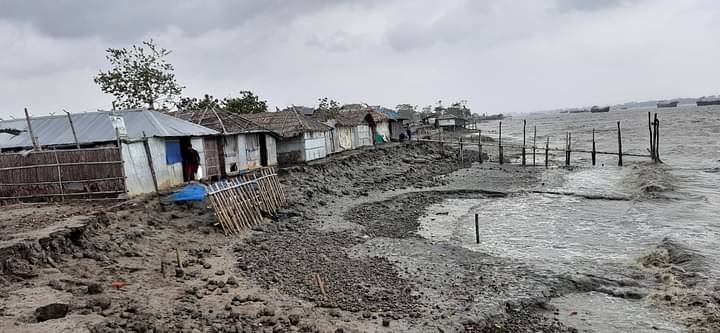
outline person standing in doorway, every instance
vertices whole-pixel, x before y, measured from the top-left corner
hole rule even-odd
[[[184,157],[185,175],[187,177],[186,181],[195,181],[196,174],[200,165],[200,157],[198,152],[189,145],[187,147],[186,153]]]
[[[408,141],[411,141],[411,130],[409,124],[406,128],[407,137]]]

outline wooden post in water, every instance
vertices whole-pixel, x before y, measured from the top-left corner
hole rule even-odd
[[[567,166],[570,166],[570,154],[572,151],[572,133],[568,132],[568,155]]]
[[[522,165],[525,166],[526,164],[526,120],[523,120],[523,137],[522,156]]]
[[[623,166],[622,153],[622,147],[621,134],[620,121],[617,122],[618,134],[618,166]]]
[[[481,164],[483,163],[482,150],[482,139],[481,130],[478,130],[478,146],[479,156],[478,154],[479,163]]]
[[[499,125],[498,140],[499,158],[499,163],[502,164],[503,164],[503,151],[501,135],[502,131],[502,123],[500,120]]]
[[[592,165],[595,166],[596,164],[596,151],[595,134],[595,130],[593,127],[592,132]]]
[[[649,130],[650,146],[649,148],[651,157],[653,161],[656,161],[655,146],[655,138],[653,132],[653,127],[654,125],[651,119],[651,112],[648,112],[648,126]]]
[[[533,143],[532,152],[533,162],[533,166],[536,166],[536,126],[534,126],[534,132]]]
[[[548,168],[549,160],[549,137],[550,136],[546,137],[545,158],[545,168]]]
[[[476,212],[475,217],[475,230],[476,240],[476,244],[479,244],[480,240],[479,231],[479,216]]]
[[[654,118],[655,116],[654,120],[655,132],[654,130],[655,140],[654,148],[655,158],[656,162],[661,162],[659,155],[659,129],[660,123],[657,117],[657,113],[655,113]]]
[[[565,165],[568,166],[569,164],[569,151],[568,153],[569,145],[569,132],[566,132],[565,150]]]

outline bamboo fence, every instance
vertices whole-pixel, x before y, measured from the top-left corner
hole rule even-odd
[[[600,151],[596,150],[595,129],[592,129],[592,150],[573,148],[572,132],[565,132],[564,148],[549,147],[549,136],[543,147],[542,142],[537,143],[537,128],[533,126],[532,144],[528,146],[526,138],[526,121],[523,121],[523,144],[513,144],[504,142],[502,134],[502,122],[498,122],[497,137],[493,142],[482,141],[482,131],[478,130],[478,139],[475,143],[467,141],[463,142],[462,138],[456,141],[452,140],[437,140],[417,139],[418,142],[438,143],[441,153],[445,146],[459,146],[460,150],[461,162],[464,155],[462,151],[466,147],[476,146],[478,153],[478,163],[489,162],[496,162],[500,164],[509,163],[507,148],[519,152],[520,164],[524,166],[530,165],[535,166],[543,162],[545,167],[552,165],[552,158],[562,154],[562,163],[557,165],[571,166],[571,153],[590,154],[592,166],[596,165],[596,155],[608,155],[617,156],[618,166],[623,166],[623,157],[647,158],[656,163],[661,163],[659,148],[660,138],[659,134],[660,128],[660,123],[656,113],[652,119],[649,111],[648,114],[649,142],[648,154],[634,153],[623,151],[623,143],[620,121],[617,122],[617,151]]]
[[[34,151],[21,153],[0,153],[0,204],[28,201],[53,201],[71,199],[89,199],[115,197],[126,192],[121,153],[117,147],[96,148]]]
[[[240,234],[244,231],[262,222],[263,214],[275,214],[279,208],[286,204],[286,199],[281,187],[275,168],[262,168],[247,174],[241,175],[211,184],[208,188],[208,196],[212,207],[215,212],[226,235],[231,234]]]

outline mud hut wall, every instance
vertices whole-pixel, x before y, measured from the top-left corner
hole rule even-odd
[[[390,124],[390,130],[391,136],[389,137],[393,140],[399,140],[401,132],[402,134],[403,132],[403,124],[402,120],[392,120]]]
[[[326,157],[327,156],[326,145],[326,131],[310,131],[304,133],[303,138],[305,161],[310,161]]]
[[[180,139],[176,138],[161,138],[154,137],[148,138],[148,142],[158,183],[158,188],[161,190],[165,190],[184,183],[182,162],[170,164],[167,163],[167,152],[166,147],[167,141],[176,141]],[[193,148],[198,149],[194,144],[193,143]],[[202,148],[202,144],[200,144],[200,148]]]
[[[337,130],[338,129],[334,128],[330,131],[328,131],[324,132],[325,140],[325,145],[326,155],[328,155],[341,151],[339,147],[339,142]]]
[[[338,139],[338,143],[340,150],[347,150],[354,149],[356,145],[354,142],[355,141],[353,133],[353,127],[348,127],[342,126],[344,127],[337,127]]]
[[[301,134],[296,136],[288,138],[284,138],[280,139],[277,143],[277,155],[278,163],[282,165],[285,164],[290,164],[304,161],[305,156],[304,151],[304,135]]]
[[[224,135],[223,138],[223,151],[225,163],[225,169],[226,173],[231,171],[234,165],[238,171],[242,165],[241,158],[238,147],[239,147],[239,143],[238,145],[240,135]]]
[[[259,134],[244,134],[239,136],[239,144],[238,146],[241,150],[240,155],[244,157],[241,165],[241,169],[246,170],[253,169],[257,168],[261,166],[260,153],[260,145]]]
[[[265,134],[266,141],[267,157],[268,166],[274,166],[278,164],[277,149],[277,141],[275,137],[271,135]]]
[[[130,197],[148,193],[153,193],[155,190],[152,175],[143,141],[138,142],[124,143],[121,144],[122,149],[123,165],[126,177],[126,185],[129,198]]]
[[[367,124],[362,124],[352,128],[353,134],[353,149],[364,146],[368,146],[373,144],[372,138],[371,127]]]

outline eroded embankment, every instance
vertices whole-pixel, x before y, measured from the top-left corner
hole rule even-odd
[[[70,254],[83,247],[83,241],[87,232],[91,232],[108,225],[109,221],[105,215],[97,216],[78,216],[72,218],[72,223],[48,232],[39,232],[35,235],[29,234],[27,238],[3,241],[0,250],[0,281],[0,285],[20,281],[37,276],[36,269],[43,267],[57,267],[64,254]]]

